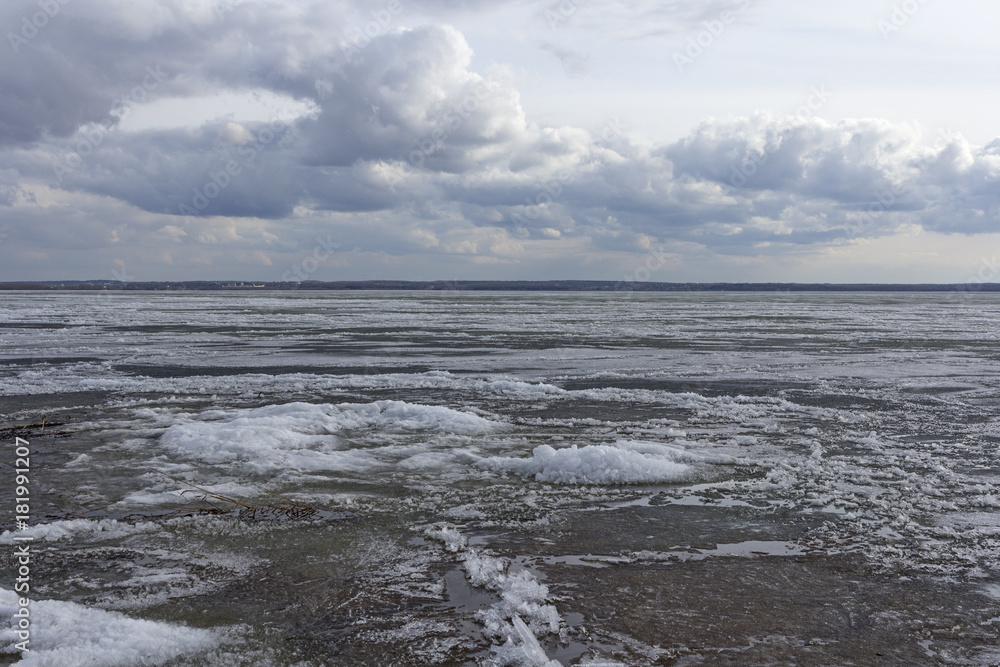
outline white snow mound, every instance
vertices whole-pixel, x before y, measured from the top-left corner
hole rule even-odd
[[[491,457],[479,460],[480,467],[498,472],[512,472],[525,476],[533,476],[537,481],[564,484],[631,484],[684,482],[697,478],[699,471],[688,463],[732,464],[734,460],[730,457],[702,454],[653,442],[635,441],[619,441],[612,445],[591,445],[558,449],[545,445],[535,447],[532,458]]]
[[[20,667],[124,667],[161,665],[182,655],[197,653],[211,649],[219,643],[219,637],[210,631],[165,623],[130,618],[120,613],[93,609],[75,603],[47,600],[32,600],[29,607],[31,620],[29,650],[16,665]],[[13,615],[19,610],[18,595],[12,590],[0,589],[0,616],[14,622]],[[13,646],[20,640],[11,628],[3,628],[0,632],[0,654],[21,653]]]
[[[367,404],[310,404],[301,402],[235,411],[209,411],[197,421],[170,426],[160,438],[160,444],[176,454],[212,463],[242,463],[263,473],[279,469],[364,471],[377,464],[371,452],[346,448],[338,434],[350,431],[371,430],[388,433],[406,433],[413,432],[458,435],[474,435],[494,430],[498,424],[477,415],[440,406],[429,406],[396,401],[379,401]]]

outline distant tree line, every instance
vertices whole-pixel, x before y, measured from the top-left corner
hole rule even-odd
[[[547,281],[408,281],[396,280],[323,282],[319,281],[289,282],[209,281],[181,281],[127,282],[103,280],[86,281],[32,281],[0,283],[0,290],[109,291],[250,291],[273,290],[301,291],[305,290],[456,291],[499,291],[522,292],[542,291],[563,292],[682,292],[686,291],[711,292],[1000,292],[1000,283],[922,284],[887,284],[865,283],[844,284],[790,283],[683,283],[565,280]]]

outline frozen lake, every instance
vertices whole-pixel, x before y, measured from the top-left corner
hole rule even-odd
[[[33,655],[23,664],[96,665],[605,665],[991,665],[1000,662],[1000,294],[278,292],[166,293],[0,292],[0,398],[4,444],[31,441],[32,527],[14,531],[13,453],[3,460],[0,610],[14,613],[14,536],[33,536]]]

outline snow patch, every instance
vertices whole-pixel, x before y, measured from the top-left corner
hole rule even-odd
[[[514,380],[490,380],[482,382],[480,386],[488,391],[503,394],[513,394],[529,396],[562,395],[567,393],[564,389],[547,383],[532,383]]]
[[[92,520],[88,519],[73,519],[33,525],[24,530],[6,531],[0,534],[0,544],[14,544],[14,537],[29,537],[35,540],[52,542],[66,539],[103,541],[125,537],[133,534],[160,531],[160,526],[150,522],[142,522],[135,524],[130,524],[111,519]]]

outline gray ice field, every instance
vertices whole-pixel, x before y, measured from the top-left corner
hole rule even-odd
[[[32,536],[31,649],[22,665],[988,665],[1000,663],[1000,294],[427,293],[7,293],[0,293],[3,535],[0,539],[0,610],[16,613],[14,538]],[[31,520],[24,531],[14,521],[14,438],[30,441]],[[3,630],[0,641],[13,661],[14,631]]]

